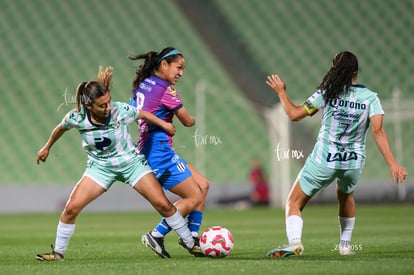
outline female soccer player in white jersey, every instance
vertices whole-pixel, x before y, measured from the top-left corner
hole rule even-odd
[[[174,205],[178,208],[181,214],[187,217],[189,227],[197,244],[199,243],[198,234],[202,220],[205,201],[209,186],[208,180],[192,166],[184,160],[174,151],[172,137],[167,135],[157,125],[150,125],[142,120],[139,125],[140,134],[138,143],[140,151],[146,156],[151,167],[156,170],[155,174],[164,189],[171,191],[181,197]],[[195,119],[186,110],[177,91],[174,86],[183,75],[185,67],[185,60],[182,54],[176,48],[168,47],[163,49],[158,53],[153,51],[143,54],[129,57],[133,60],[145,59],[144,63],[139,66],[136,72],[136,77],[133,82],[133,101],[140,108],[152,113],[166,122],[172,122],[174,115],[186,128],[195,125]],[[164,246],[164,236],[171,230],[163,218],[156,228],[142,237],[143,243],[157,252],[160,257],[170,257]],[[189,252],[195,256],[203,256],[200,247],[197,245]],[[183,245],[180,238],[179,243]],[[163,253],[158,253],[160,249]]]
[[[318,192],[335,180],[337,184],[337,197],[339,205],[339,217],[340,235],[339,254],[344,255],[354,255],[350,245],[352,233],[355,221],[355,202],[352,194],[358,183],[365,161],[365,139],[370,123],[372,133],[378,147],[390,169],[392,180],[396,183],[403,183],[407,175],[405,168],[398,164],[391,151],[386,133],[382,126],[382,122],[384,113],[377,94],[362,85],[357,85],[356,80],[359,72],[357,56],[347,51],[337,53],[333,60],[332,66],[323,79],[316,92],[307,99],[303,105],[294,105],[287,95],[285,85],[278,75],[268,76],[266,82],[274,91],[278,95],[285,112],[292,121],[298,121],[305,117],[314,115],[320,108],[323,112],[321,126],[316,143],[312,152],[308,157],[289,193],[286,205],[286,228],[288,244],[269,251],[267,257],[276,258],[302,254],[304,249],[301,241],[303,224],[301,213],[308,201]]]
[[[111,102],[110,90],[111,86],[112,68],[110,67],[99,71],[98,81],[83,82],[79,84],[76,94],[76,100],[77,108],[67,114],[62,121],[52,132],[47,142],[38,152],[37,163],[46,161],[53,144],[69,129],[77,128],[82,138],[82,145],[88,155],[86,169],[82,177],[73,190],[60,217],[57,229],[57,234],[54,246],[51,253],[40,254],[36,255],[36,259],[44,261],[60,261],[64,259],[64,254],[68,246],[70,239],[74,232],[76,219],[83,208],[110,188],[115,181],[120,181],[128,184],[149,201],[156,210],[164,217],[167,224],[173,228],[190,250],[194,245],[194,241],[184,219],[174,205],[169,202],[146,160],[144,155],[138,153],[137,146],[133,141],[128,128],[129,124],[139,119],[143,119],[159,127],[169,135],[175,134],[175,129],[173,125],[164,121],[145,111],[139,110],[132,106],[119,102]]]

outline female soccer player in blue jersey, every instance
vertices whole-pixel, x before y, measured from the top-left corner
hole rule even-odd
[[[137,147],[129,133],[128,124],[140,118],[158,127],[170,135],[175,134],[175,127],[170,123],[164,121],[147,112],[121,102],[111,102],[110,90],[111,86],[112,68],[110,67],[105,70],[101,69],[98,75],[98,81],[83,82],[79,84],[76,94],[76,100],[77,108],[67,114],[62,121],[52,132],[47,142],[38,152],[37,163],[45,162],[54,143],[69,129],[77,128],[82,138],[82,145],[88,155],[88,159],[85,172],[74,188],[61,215],[57,228],[57,234],[54,248],[52,244],[52,253],[38,254],[36,258],[43,261],[59,261],[64,259],[64,254],[68,246],[70,239],[74,232],[76,219],[83,208],[110,188],[115,181],[120,181],[128,184],[149,201],[152,205],[164,218],[167,224],[173,228],[183,240],[188,250],[194,247],[194,241],[185,221],[174,205],[169,202],[146,160],[144,155],[138,153]]]
[[[305,117],[314,115],[320,108],[323,112],[321,126],[316,143],[312,152],[307,159],[288,195],[286,206],[286,230],[289,244],[268,251],[267,256],[273,258],[286,257],[292,255],[301,255],[304,249],[301,241],[303,225],[301,213],[308,201],[318,192],[335,180],[337,184],[337,196],[339,207],[340,242],[338,246],[340,255],[354,255],[350,243],[355,221],[355,204],[353,193],[358,183],[365,161],[365,141],[368,128],[371,123],[371,130],[377,145],[385,160],[390,170],[392,179],[396,183],[403,183],[407,175],[405,168],[397,163],[390,148],[388,139],[382,123],[384,113],[379,99],[376,94],[363,85],[357,85],[356,81],[359,71],[357,58],[352,52],[345,51],[339,53],[334,57],[332,66],[323,79],[316,92],[309,97],[302,106],[293,104],[287,95],[285,85],[278,75],[268,76],[266,82],[274,91],[278,95],[285,112],[292,121],[298,121]]]
[[[181,197],[175,204],[182,215],[187,217],[189,227],[197,245],[199,242],[198,233],[201,225],[205,201],[209,186],[208,181],[192,166],[184,160],[174,151],[172,137],[158,126],[149,124],[141,120],[139,124],[140,133],[138,142],[140,150],[146,157],[164,189],[171,191]],[[145,59],[144,63],[139,66],[136,72],[136,77],[133,82],[133,101],[139,108],[152,113],[166,122],[172,122],[174,115],[186,128],[195,125],[195,119],[186,110],[177,91],[174,86],[183,75],[185,64],[184,56],[176,48],[168,47],[163,49],[159,53],[152,51],[139,55],[130,57],[131,60]],[[164,237],[171,229],[163,218],[155,229],[142,236],[142,242],[153,250],[161,257],[170,257],[164,246]],[[190,253],[196,256],[203,256],[199,246],[195,246]],[[180,238],[179,243],[183,245]]]

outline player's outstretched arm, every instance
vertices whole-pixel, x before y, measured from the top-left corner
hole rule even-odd
[[[171,136],[175,135],[176,130],[173,124],[171,123],[169,123],[157,117],[151,113],[143,110],[139,110],[139,114],[136,120],[143,119],[149,123],[152,124],[156,125],[162,128],[165,132]]]
[[[302,119],[307,116],[308,116],[308,114],[305,108],[301,105],[294,105],[287,95],[285,83],[282,81],[278,75],[271,75],[267,77],[267,79],[266,84],[272,88],[274,92],[278,95],[283,108],[290,120],[294,121],[298,121]]]
[[[383,119],[383,115],[375,115],[370,118],[371,128],[376,144],[384,158],[389,167],[391,174],[392,180],[396,183],[403,183],[405,180],[408,174],[403,166],[400,165],[395,159],[393,155],[390,147],[388,138],[382,124]]]
[[[38,165],[40,161],[45,162],[48,156],[50,150],[53,145],[67,130],[60,124],[53,129],[47,142],[39,151],[37,155],[37,163]]]

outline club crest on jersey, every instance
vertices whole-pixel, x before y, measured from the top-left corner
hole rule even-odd
[[[171,94],[171,95],[175,97],[176,95],[176,91],[174,87],[172,86],[170,86],[167,88],[168,90]]]
[[[112,125],[113,128],[116,129],[120,127],[120,122],[118,121],[114,121]]]

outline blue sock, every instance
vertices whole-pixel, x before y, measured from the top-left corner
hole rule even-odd
[[[203,217],[203,212],[197,210],[193,210],[187,217],[187,220],[188,226],[190,230],[193,234],[194,231],[198,235],[202,221]],[[195,235],[194,233],[193,236]]]
[[[166,222],[165,219],[162,219],[158,225],[157,225],[155,229],[162,235],[164,236],[168,234],[172,229]]]

